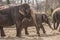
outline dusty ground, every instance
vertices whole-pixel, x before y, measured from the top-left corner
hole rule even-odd
[[[34,26],[28,28],[29,35],[25,35],[25,33],[23,29],[22,32],[22,38],[19,38],[15,36],[16,34],[16,28],[4,28],[5,33],[7,36],[3,38],[0,37],[0,40],[60,40],[60,34],[57,29],[57,31],[53,31],[47,26],[49,25],[44,25],[46,32],[46,34],[43,34],[42,30],[40,30],[41,37],[38,37],[36,33],[36,30]]]

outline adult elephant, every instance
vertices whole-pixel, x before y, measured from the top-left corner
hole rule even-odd
[[[31,10],[29,5],[27,4],[24,4],[16,6],[11,6],[7,8],[3,9],[0,9],[0,25],[1,37],[4,37],[5,35],[3,28],[3,26],[10,26],[16,24],[16,30],[17,34],[16,35],[17,37],[21,37],[22,24],[22,20],[25,18],[26,18],[30,19],[31,15],[31,11],[30,13]],[[28,10],[28,11],[27,12],[27,10]]]
[[[56,31],[58,27],[60,22],[60,8],[56,8],[52,13],[53,21],[54,28]],[[60,29],[59,30],[60,32]]]

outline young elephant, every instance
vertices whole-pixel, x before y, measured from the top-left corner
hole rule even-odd
[[[26,30],[25,29],[26,34],[28,34],[27,27],[28,25],[28,27],[31,26],[35,26],[36,28],[36,29],[38,36],[40,36],[39,29],[40,31],[40,27],[43,31],[44,34],[46,32],[42,24],[44,22],[48,24],[51,29],[53,29],[50,24],[49,21],[49,20],[46,14],[34,14],[30,21],[27,19],[26,18],[23,22],[23,26],[24,26]],[[34,15],[35,15],[35,16],[34,17]]]
[[[48,17],[46,14],[35,14],[36,20],[36,22],[37,26],[36,24],[37,28],[37,33],[39,37],[40,35],[39,31],[41,27],[42,31],[43,29],[43,33],[47,33],[46,32],[44,28],[42,23],[44,23],[44,22],[48,24],[51,29],[53,30],[53,29],[50,24]]]
[[[58,27],[60,22],[60,8],[55,9],[52,13],[53,19],[54,30],[55,29],[56,31]]]

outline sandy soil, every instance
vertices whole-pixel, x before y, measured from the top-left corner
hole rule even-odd
[[[57,29],[57,32],[56,30],[52,31],[48,26],[49,25],[44,25],[45,31],[46,29],[46,34],[43,34],[42,30],[40,30],[41,37],[38,37],[36,33],[36,30],[34,26],[30,27],[28,27],[28,29],[29,35],[25,35],[24,28],[22,31],[22,38],[20,38],[16,37],[16,28],[4,28],[4,30],[6,35],[7,36],[3,38],[1,37],[0,36],[0,40],[60,40],[60,34]]]

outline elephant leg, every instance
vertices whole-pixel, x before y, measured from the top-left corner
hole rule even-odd
[[[47,33],[46,32],[42,24],[40,24],[40,27],[43,31],[43,33]]]
[[[39,29],[40,31],[40,27],[37,23],[37,25],[35,25],[38,36],[40,36]]]
[[[54,30],[55,30],[56,26],[55,28],[56,25],[55,24],[57,23],[53,22]]]
[[[49,26],[50,29],[55,30],[50,26],[52,25],[48,22],[50,21],[46,22]]]
[[[2,37],[6,36],[5,35],[3,28],[3,26],[0,26],[1,36]]]
[[[28,35],[29,35],[27,28],[29,27],[25,27],[25,34]]]
[[[57,30],[58,26],[59,26],[59,22],[57,22],[55,30]]]
[[[16,27],[17,34],[16,35],[17,37],[21,37],[21,35],[22,27],[20,26],[21,27]]]
[[[16,35],[17,37],[21,37],[21,32],[23,28],[22,26],[22,22],[16,22],[16,28],[17,34]]]
[[[39,20],[36,15],[32,14],[34,15],[32,15],[33,19],[36,29],[37,35],[40,36],[39,29],[40,31],[39,22],[40,24]]]

